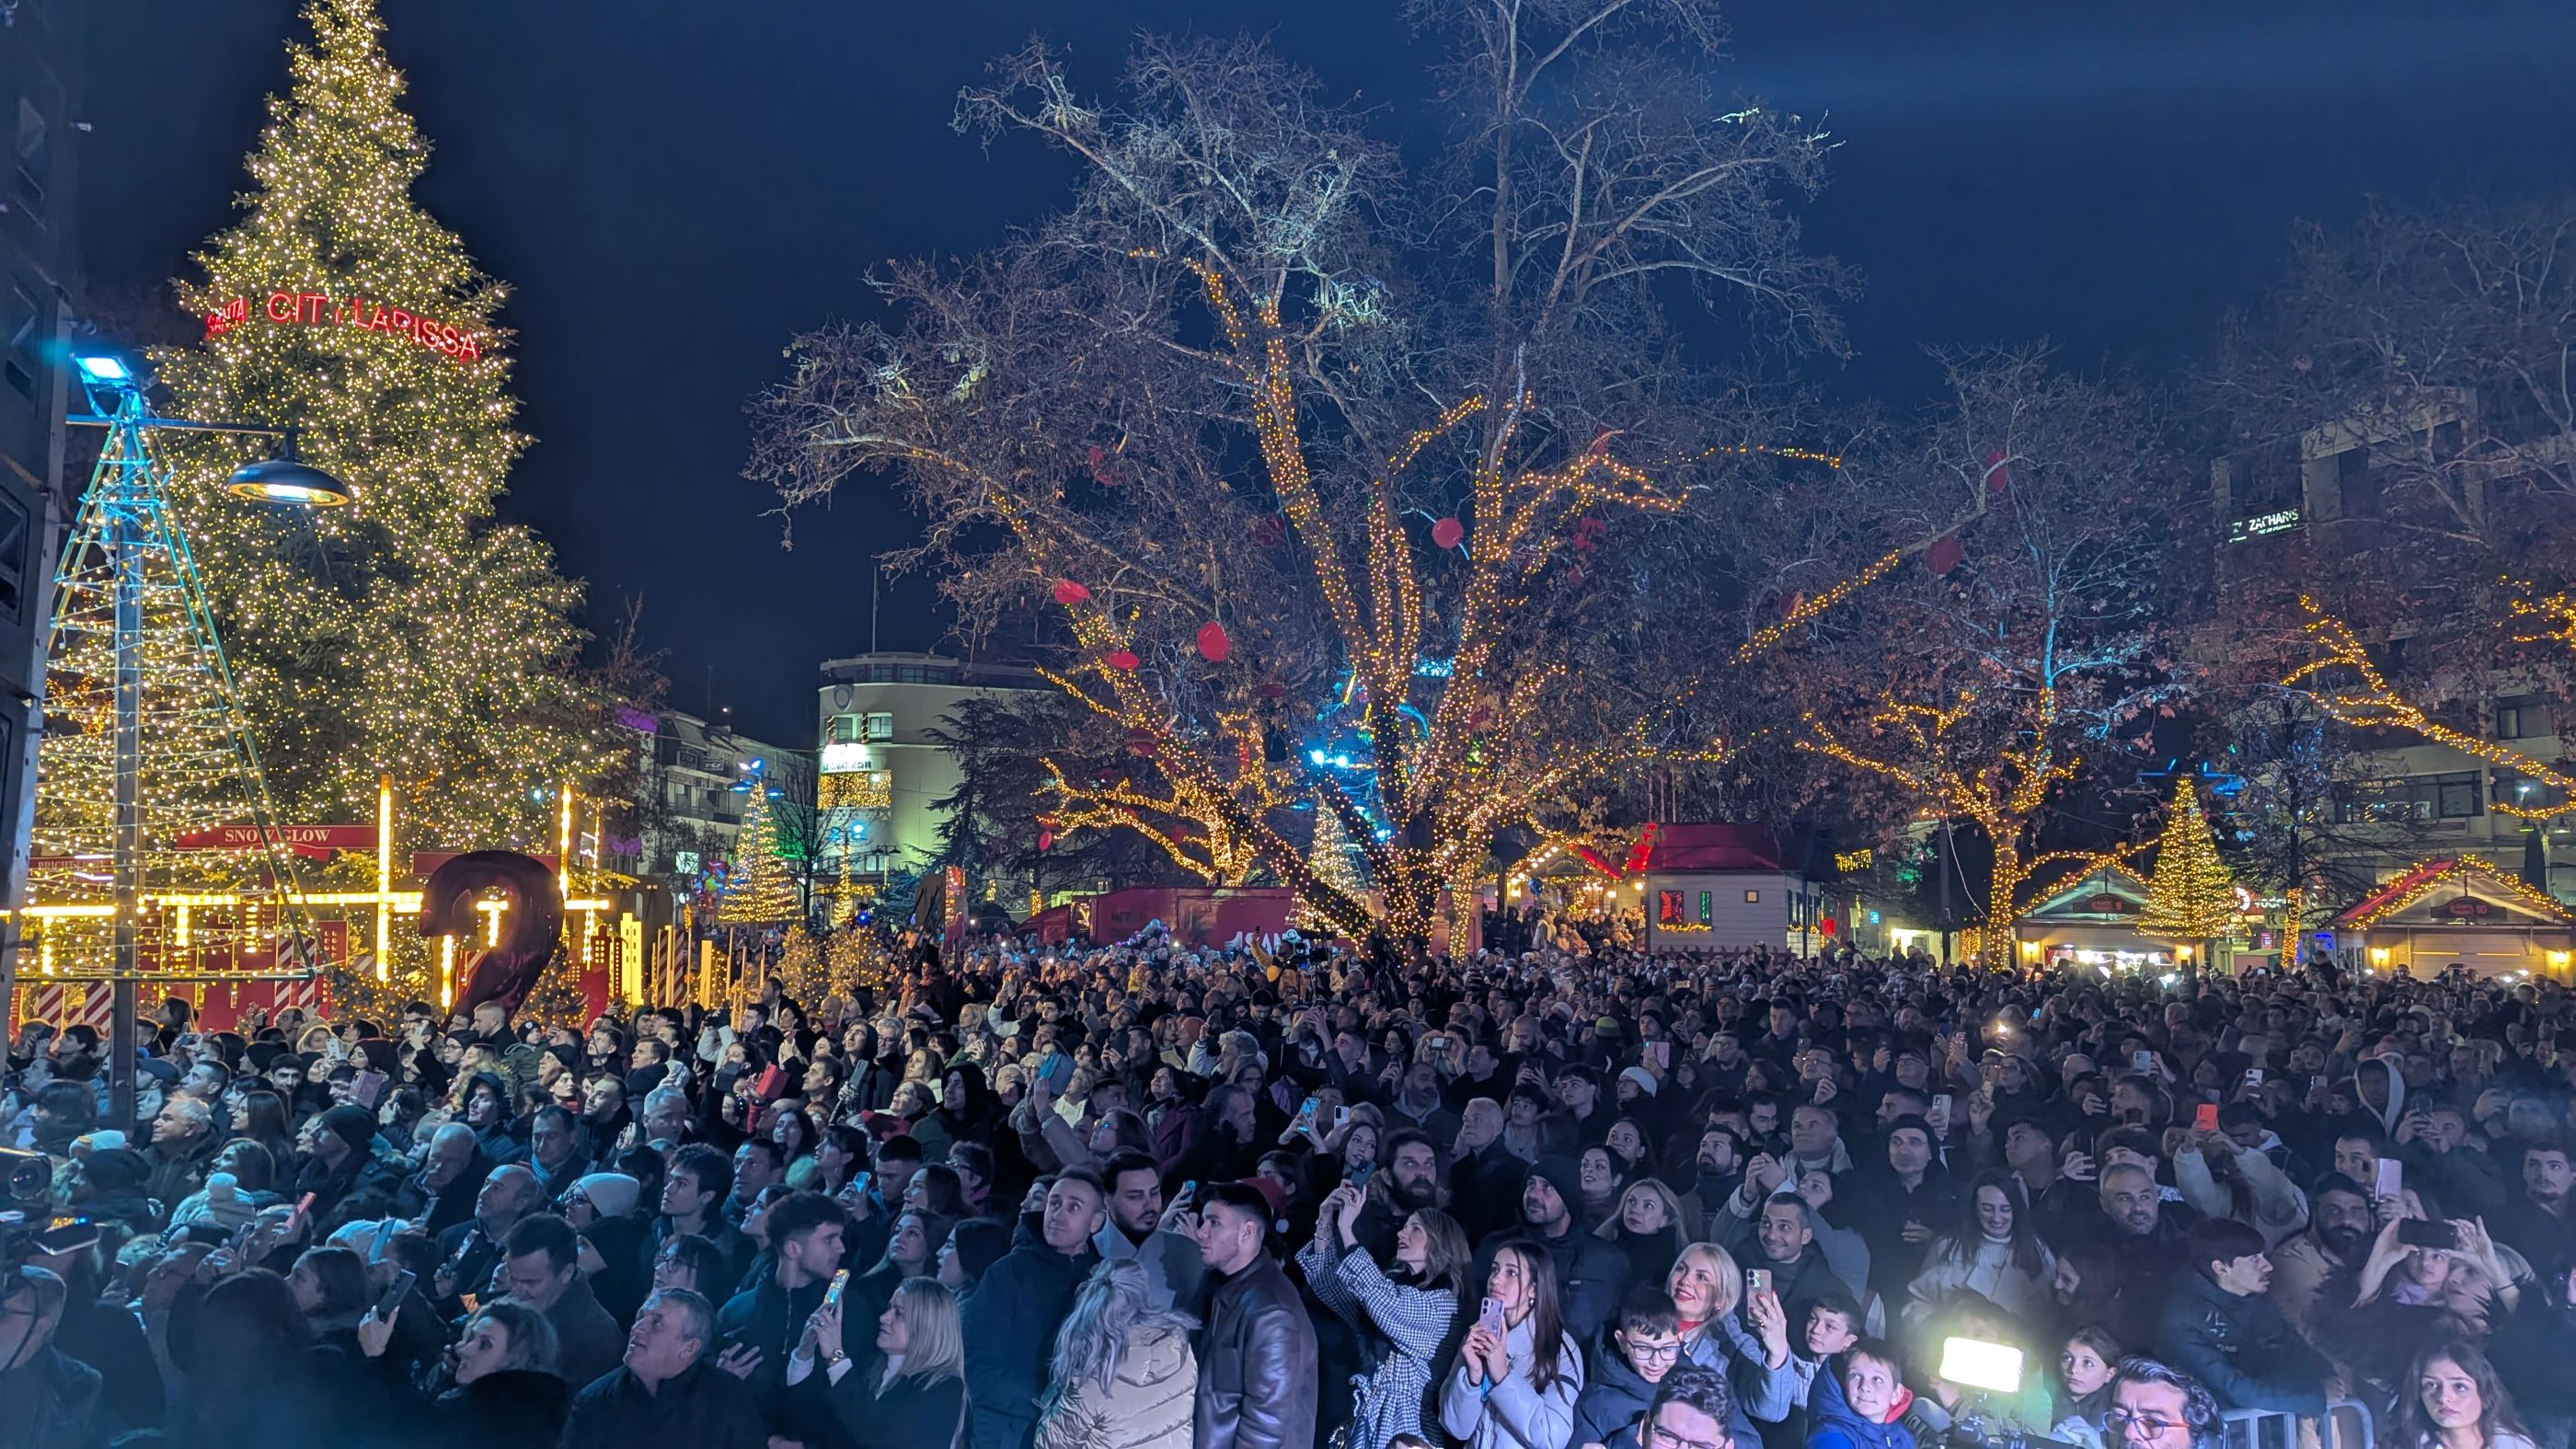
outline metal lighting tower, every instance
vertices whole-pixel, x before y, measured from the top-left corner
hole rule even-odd
[[[281,437],[287,443],[279,458],[246,464],[232,473],[227,490],[237,496],[302,507],[348,503],[350,491],[334,477],[294,460],[292,433],[285,429],[154,417],[147,406],[144,379],[120,357],[82,354],[73,361],[95,412],[66,420],[73,425],[103,427],[109,432],[63,556],[49,662],[70,632],[95,626],[77,615],[79,597],[103,583],[109,598],[112,711],[111,929],[109,938],[111,1118],[119,1129],[132,1127],[138,1049],[138,984],[145,976],[140,937],[148,852],[143,785],[146,728],[146,612],[151,603],[175,604],[184,620],[190,666],[207,670],[223,708],[230,710],[237,699],[208,604],[184,537],[168,509],[164,475],[148,447],[151,432],[181,430]],[[236,714],[228,724],[244,806],[253,817],[270,877],[285,901],[302,897],[274,832],[275,814],[255,751]],[[300,909],[280,912],[281,940],[298,940]],[[168,577],[148,577],[147,562],[166,558]]]

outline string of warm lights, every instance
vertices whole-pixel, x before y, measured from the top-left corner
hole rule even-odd
[[[595,778],[630,744],[579,676],[578,592],[534,533],[498,522],[495,507],[526,438],[514,430],[507,333],[495,320],[507,290],[478,270],[460,241],[411,201],[429,149],[400,103],[405,79],[387,62],[373,0],[318,0],[305,10],[314,41],[289,48],[290,90],[270,101],[241,218],[198,254],[206,275],[178,290],[194,314],[281,290],[380,300],[480,339],[473,356],[434,350],[403,333],[348,326],[238,326],[155,358],[173,415],[298,427],[300,454],[353,486],[352,505],[303,515],[293,527],[224,495],[225,476],[253,444],[201,434],[175,440],[172,507],[191,542],[232,659],[244,709],[286,818],[322,822],[372,819],[380,774],[390,773],[405,801],[402,849],[550,848],[557,783]],[[436,999],[436,963],[424,942],[397,932],[390,990]],[[372,881],[364,861],[329,866],[322,881]]]
[[[2398,878],[2396,890],[2387,889],[2345,918],[2351,926],[2365,930],[2409,909],[2444,887],[2471,888],[2502,896],[2546,920],[2564,923],[2576,922],[2576,912],[2478,857],[2465,855],[2445,860],[2438,859],[2419,862]]]
[[[1854,770],[1892,781],[1907,793],[1945,813],[1968,819],[1986,834],[1993,853],[1988,906],[1990,928],[1981,944],[1981,957],[1997,969],[2010,966],[2011,934],[2005,927],[2018,916],[2021,893],[2045,856],[2025,860],[2022,845],[2052,790],[2075,776],[2081,757],[2071,753],[2059,758],[2052,737],[2056,714],[2056,691],[2045,687],[2029,696],[2028,715],[2004,734],[2030,743],[1997,747],[1990,758],[1980,752],[1964,752],[1951,736],[1973,717],[1977,693],[1964,691],[1952,707],[1905,702],[1888,693],[1864,724],[1869,736],[1892,743],[1887,755],[1866,753],[1845,741],[1812,712],[1804,717],[1809,734],[1793,742],[1793,748],[1822,755]]]
[[[2236,898],[2233,877],[2221,861],[2189,775],[2179,776],[2147,895],[2136,924],[2141,935],[2181,941],[2207,941],[2234,935],[2241,912]]]
[[[2357,728],[2403,730],[2495,766],[2503,767],[2538,785],[2562,793],[2560,804],[2528,808],[2500,799],[2491,806],[2497,813],[2538,823],[2576,815],[2576,777],[2519,751],[2444,724],[2389,684],[2353,631],[2340,619],[2325,612],[2312,596],[2302,596],[2299,604],[2308,617],[2303,629],[2318,647],[2318,654],[2284,678],[2284,687],[2304,686],[2324,671],[2349,668],[2360,681],[2360,688],[2311,690],[2322,709],[2342,723]],[[2546,612],[2546,600],[2529,611],[2536,615]]]
[[[1881,556],[1861,571],[1838,582],[1825,591],[1799,601],[1781,620],[1758,631],[1736,650],[1735,659],[1738,664],[1747,662],[1880,579],[1903,561],[1904,550],[1893,550]]]

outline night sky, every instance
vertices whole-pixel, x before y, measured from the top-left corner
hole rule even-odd
[[[419,198],[513,289],[521,423],[536,439],[504,510],[543,532],[589,589],[595,629],[641,594],[648,646],[665,649],[677,707],[731,706],[741,727],[779,743],[808,745],[816,663],[869,646],[869,557],[909,537],[907,515],[881,491],[799,515],[794,552],[782,553],[773,497],[743,478],[747,398],[778,374],[789,336],[829,318],[870,315],[864,272],[890,257],[974,250],[1057,204],[1070,170],[1025,140],[986,153],[948,128],[956,89],[1035,31],[1071,48],[1079,75],[1106,85],[1135,30],[1257,26],[1336,90],[1385,107],[1389,135],[1418,139],[1440,124],[1393,0],[1251,6],[1148,0],[726,0],[384,0],[392,58],[410,77],[409,105],[436,149]],[[2187,362],[2276,268],[2296,218],[2347,219],[2368,193],[2400,201],[2514,199],[2576,188],[2576,7],[2565,0],[1757,0],[1731,9],[1738,85],[1774,106],[1827,119],[1841,143],[1827,194],[1805,213],[1811,245],[1858,267],[1867,291],[1845,310],[1859,355],[1823,378],[1835,392],[1915,406],[1936,378],[1921,349],[2051,336],[2071,364],[2157,370]],[[152,284],[228,218],[266,94],[285,86],[283,40],[300,32],[293,0],[95,0],[82,222],[90,279],[109,290]],[[883,647],[931,648],[942,633],[925,581],[908,579],[885,595]]]

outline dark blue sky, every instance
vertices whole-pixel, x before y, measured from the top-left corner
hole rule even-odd
[[[872,307],[861,276],[887,257],[973,250],[1056,203],[1066,171],[1023,142],[990,155],[947,128],[954,94],[991,57],[1039,31],[1072,48],[1078,67],[1105,84],[1136,29],[1259,27],[1333,86],[1390,106],[1389,127],[1429,128],[1422,61],[1387,0],[1249,6],[1153,0],[725,0],[385,0],[391,55],[411,75],[411,106],[437,148],[421,198],[515,293],[519,392],[537,445],[515,476],[507,513],[542,530],[590,589],[594,626],[641,593],[648,644],[667,649],[677,705],[731,704],[743,726],[784,743],[806,743],[816,663],[867,647],[870,556],[909,534],[906,515],[879,492],[799,515],[795,551],[782,554],[770,497],[739,476],[748,434],[741,402],[775,375],[794,331]],[[1867,291],[1846,310],[1858,354],[1833,387],[1911,406],[1934,380],[1921,348],[2053,337],[2071,363],[2159,369],[2187,360],[2275,268],[2295,218],[2347,218],[2367,193],[2402,201],[2518,197],[2576,189],[2576,7],[2563,0],[2077,0],[1748,0],[1731,11],[1740,86],[1773,105],[1828,120],[1839,141],[1831,190],[1807,212],[1810,243],[1857,266]],[[112,288],[165,278],[228,214],[266,93],[284,85],[282,40],[299,30],[292,0],[96,0],[84,218],[92,277]],[[885,647],[928,647],[939,634],[923,582],[888,590]]]

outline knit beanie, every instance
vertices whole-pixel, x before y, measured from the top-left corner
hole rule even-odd
[[[352,1151],[363,1155],[369,1153],[377,1130],[376,1118],[368,1109],[351,1104],[341,1104],[328,1109],[319,1119],[319,1129],[339,1137]]]
[[[626,1217],[632,1212],[640,1195],[641,1184],[635,1178],[617,1173],[592,1173],[577,1179],[573,1185],[573,1190],[589,1201],[603,1217]]]
[[[1569,1212],[1579,1218],[1582,1214],[1583,1208],[1579,1166],[1575,1160],[1559,1155],[1548,1155],[1538,1158],[1531,1170],[1531,1176],[1544,1180],[1555,1190]]]

